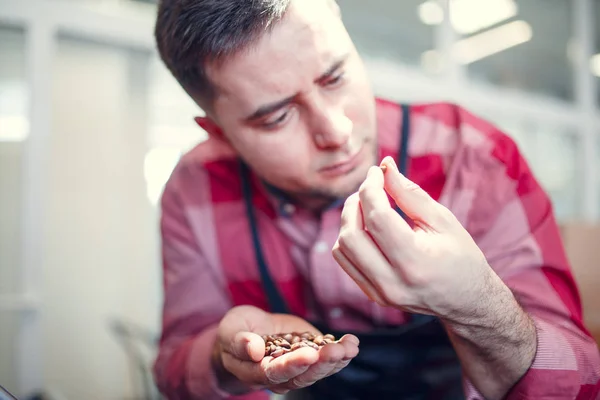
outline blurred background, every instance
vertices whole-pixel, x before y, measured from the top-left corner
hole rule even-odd
[[[158,60],[152,35],[156,8],[154,0],[0,0],[0,384],[24,399],[41,392],[49,399],[156,399],[148,374],[159,330],[162,299],[157,204],[163,185],[181,154],[206,137],[192,119],[201,113]],[[338,0],[348,29],[367,64],[377,94],[399,101],[455,101],[497,124],[515,139],[541,182],[551,196],[584,298],[585,316],[590,328],[600,327],[600,299],[596,293],[600,285],[600,103],[600,0]]]

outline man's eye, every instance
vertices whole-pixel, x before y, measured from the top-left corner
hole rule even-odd
[[[283,113],[278,117],[279,118],[267,120],[263,125],[265,128],[270,129],[275,128],[284,122],[287,118],[289,114],[289,111],[287,111]]]
[[[343,82],[345,75],[344,73],[340,73],[340,74],[336,76],[325,82],[325,85],[328,86],[335,86]]]

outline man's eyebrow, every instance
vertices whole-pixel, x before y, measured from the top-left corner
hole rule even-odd
[[[244,119],[248,122],[253,122],[278,110],[286,106],[292,102],[297,95],[294,95],[278,101],[261,106],[254,112],[249,116]],[[340,57],[329,67],[325,73],[315,80],[316,83],[320,83],[329,78],[344,64],[349,56],[349,54],[345,54]]]
[[[255,112],[245,119],[248,122],[256,121],[257,120],[278,110],[279,109],[284,107],[293,101],[296,95],[294,95],[279,101],[261,106]]]
[[[349,56],[349,54],[344,54],[344,55],[338,58],[327,71],[314,81],[317,83],[323,82],[325,80],[331,77],[339,68],[343,66]]]

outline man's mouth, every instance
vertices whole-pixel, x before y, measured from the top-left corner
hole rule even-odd
[[[360,165],[364,158],[365,149],[366,145],[364,143],[357,151],[348,157],[342,160],[328,165],[319,169],[319,172],[329,178],[337,177],[346,174],[350,172]]]

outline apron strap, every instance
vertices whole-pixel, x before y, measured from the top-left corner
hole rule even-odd
[[[258,231],[258,226],[252,202],[252,196],[250,172],[248,166],[240,159],[240,172],[242,184],[242,189],[247,216],[250,227],[256,262],[258,266],[261,280],[267,299],[270,311],[273,313],[290,313],[285,301],[279,292],[271,276],[263,253]],[[408,144],[410,132],[410,106],[406,104],[401,105],[402,112],[401,127],[401,139],[397,162],[400,171],[403,175],[407,175],[408,161]],[[406,219],[406,214],[396,206],[396,210],[402,217]]]
[[[399,170],[403,175],[407,176],[408,172],[408,141],[410,133],[410,106],[407,104],[401,104],[402,113],[401,132],[401,136],[400,147],[397,161]],[[400,216],[406,220],[407,218],[406,214],[402,210],[396,206],[395,209],[400,215]]]
[[[272,313],[285,313],[289,314],[285,301],[279,292],[269,272],[260,242],[257,223],[252,202],[252,198],[249,168],[244,162],[240,161],[241,174],[243,195],[246,208],[246,212],[250,227],[256,262],[258,265],[262,284],[266,294],[269,308]]]

